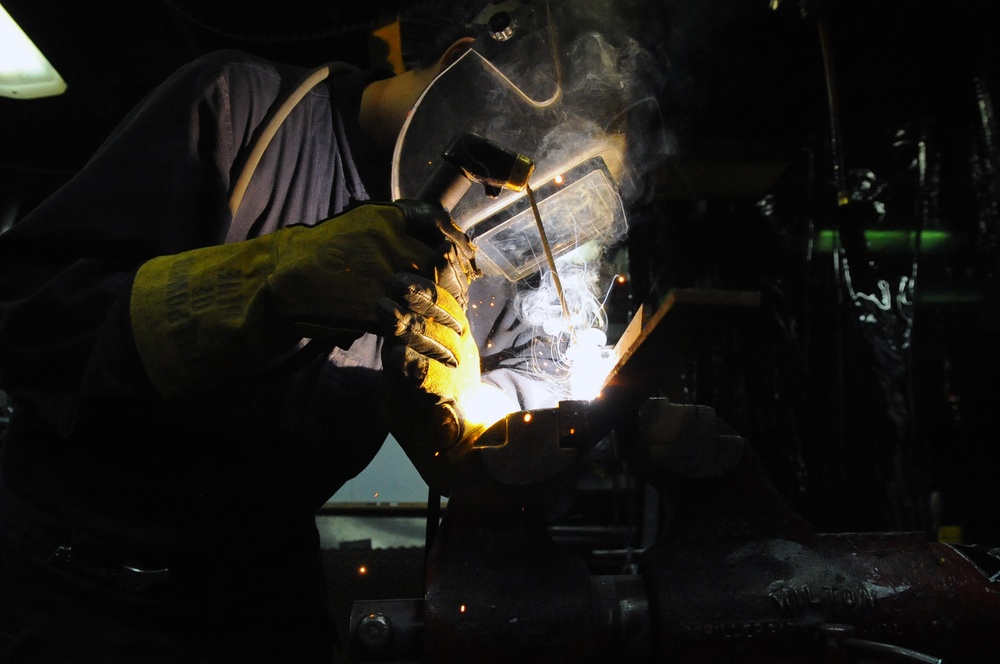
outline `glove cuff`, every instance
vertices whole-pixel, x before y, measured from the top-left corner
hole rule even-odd
[[[136,346],[146,371],[157,391],[165,398],[174,397],[196,386],[221,382],[227,378],[263,365],[271,358],[265,351],[275,346],[277,337],[270,295],[266,286],[267,278],[273,269],[273,242],[269,236],[249,241],[194,250],[175,255],[155,258],[142,265],[135,276],[130,299],[130,321]]]

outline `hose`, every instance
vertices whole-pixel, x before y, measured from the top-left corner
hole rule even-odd
[[[303,97],[318,84],[330,76],[332,67],[343,68],[348,66],[340,63],[322,65],[308,72],[285,99],[276,107],[272,108],[263,130],[253,144],[251,151],[236,180],[230,195],[229,208],[234,219],[258,164],[270,142],[286,118]]]
[[[254,173],[268,145],[286,118],[308,92],[334,72],[350,68],[346,63],[331,63],[317,67],[306,74],[286,97],[270,109],[262,131],[251,145],[251,150],[230,193],[229,206],[231,217],[235,219],[237,212]],[[278,363],[285,369],[297,367],[300,363],[318,355],[322,351],[329,352],[327,346],[310,339],[302,348],[293,355],[291,363],[284,361]],[[226,241],[238,241],[246,238],[229,236]],[[234,223],[230,233],[239,228]]]

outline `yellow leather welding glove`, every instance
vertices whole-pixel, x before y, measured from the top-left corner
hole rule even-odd
[[[415,274],[402,272],[395,276],[390,290],[395,298],[383,298],[377,303],[381,313],[385,316],[388,339],[385,348],[384,366],[394,369],[411,381],[413,386],[444,398],[458,398],[480,382],[479,351],[471,332],[471,326],[462,307],[443,287]]]
[[[149,377],[161,395],[167,398],[268,366],[278,356],[292,348],[303,337],[352,341],[363,332],[381,332],[376,301],[388,295],[395,273],[409,271],[433,277],[441,259],[435,246],[446,241],[439,228],[442,210],[422,203],[402,201],[392,204],[366,204],[314,226],[291,226],[252,240],[192,250],[175,255],[154,258],[141,266],[133,282],[129,314],[135,343]]]
[[[386,410],[390,431],[403,447],[444,454],[461,441],[475,424],[466,420],[462,400],[477,391],[480,384],[480,357],[466,314],[449,293],[429,280],[407,273],[399,273],[393,285],[394,298],[381,299],[378,306],[385,320],[386,337],[382,353],[386,391]]]

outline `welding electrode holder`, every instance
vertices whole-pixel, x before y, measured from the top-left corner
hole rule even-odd
[[[453,137],[444,150],[440,159],[417,193],[416,198],[422,201],[440,203],[445,210],[452,211],[474,182],[482,184],[487,197],[495,198],[504,190],[523,191],[527,186],[535,165],[531,159],[472,132],[462,132]]]
[[[486,196],[497,197],[503,189],[522,191],[527,187],[534,165],[533,160],[471,132],[463,132],[454,136],[444,150],[438,162],[415,196],[416,200],[433,204],[440,204],[449,214],[475,182],[483,184]],[[463,444],[474,439],[481,431],[467,421],[456,399],[441,399],[430,408],[427,417],[431,419],[418,428],[426,448],[432,448],[439,460],[456,463],[470,445]],[[415,466],[433,471],[437,463],[423,464],[414,459]],[[473,257],[475,249],[469,244]]]

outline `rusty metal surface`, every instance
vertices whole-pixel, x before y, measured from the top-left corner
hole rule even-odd
[[[992,642],[1000,629],[1000,585],[957,548],[936,542],[919,533],[817,533],[778,495],[749,445],[735,467],[729,458],[712,473],[702,472],[704,464],[676,463],[676,455],[664,455],[663,448],[698,447],[698,435],[685,436],[679,423],[673,436],[662,436],[663,427],[654,427],[644,443],[655,463],[648,476],[673,509],[671,521],[665,525],[659,541],[642,555],[641,572],[646,581],[655,622],[657,657],[674,662],[814,662],[835,661],[822,626],[847,625],[851,634],[838,646],[850,655],[845,661],[889,661],[907,648],[915,656],[966,663],[994,661],[1000,649]],[[691,414],[661,401],[648,403],[646,419],[659,422],[675,413],[690,424]],[[706,441],[727,432],[711,426]],[[896,655],[872,647],[898,648]],[[677,450],[683,460],[690,453]]]
[[[695,544],[657,546],[647,552],[642,569],[655,603],[658,654],[680,662],[722,662],[771,661],[776,655],[806,661],[823,653],[820,626],[831,622],[852,626],[855,638],[903,647],[950,661],[991,661],[998,651],[992,643],[1000,622],[1000,589],[954,548],[911,534],[877,533],[816,535],[800,540],[775,538],[757,539],[724,538]]]

